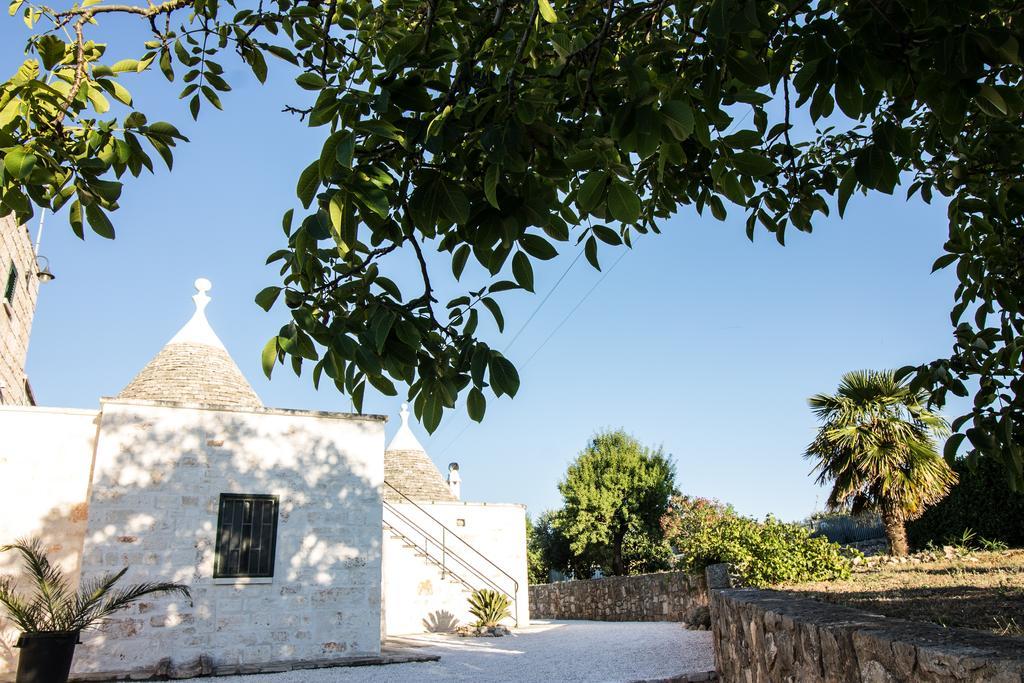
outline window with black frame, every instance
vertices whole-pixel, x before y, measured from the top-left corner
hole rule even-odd
[[[13,299],[16,291],[18,276],[18,270],[15,264],[13,262],[9,268],[4,293],[4,297],[9,303],[13,303]]]
[[[231,494],[225,493],[220,496],[215,556],[214,578],[250,578],[273,577],[278,517],[278,497],[273,495]]]

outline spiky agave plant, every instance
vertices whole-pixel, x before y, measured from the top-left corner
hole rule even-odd
[[[24,567],[34,586],[34,591],[26,598],[18,594],[13,580],[9,577],[0,578],[0,602],[10,619],[25,633],[48,632],[76,632],[98,627],[111,615],[129,606],[146,595],[165,593],[178,593],[191,601],[189,588],[181,584],[161,582],[136,584],[123,588],[115,588],[116,583],[127,573],[128,568],[83,582],[77,593],[72,591],[68,579],[62,570],[49,562],[39,539],[21,539],[14,543],[0,547],[0,552],[15,550],[21,555]]]
[[[502,620],[511,616],[510,601],[506,595],[490,589],[480,589],[475,591],[469,596],[470,614],[478,619],[474,626],[488,628],[498,625]]]

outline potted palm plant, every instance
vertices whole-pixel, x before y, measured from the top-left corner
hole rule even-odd
[[[144,583],[123,587],[115,587],[128,568],[86,581],[82,581],[77,592],[73,591],[66,575],[61,569],[50,564],[39,539],[23,539],[0,548],[0,552],[17,551],[21,556],[26,573],[31,579],[34,588],[27,598],[16,593],[13,580],[9,577],[0,578],[0,602],[9,617],[22,631],[16,646],[21,649],[15,683],[65,683],[68,679],[75,648],[82,631],[100,626],[110,615],[131,605],[144,596],[163,593],[179,593],[191,601],[189,587],[174,583]]]

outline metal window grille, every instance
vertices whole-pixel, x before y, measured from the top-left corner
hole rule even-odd
[[[18,270],[14,263],[12,263],[9,269],[6,284],[4,297],[9,302],[13,302],[13,298],[15,293],[18,276]]]
[[[214,578],[273,577],[274,569],[279,502],[277,495],[221,494],[218,518]]]

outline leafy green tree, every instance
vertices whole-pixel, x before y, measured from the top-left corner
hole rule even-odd
[[[574,556],[593,556],[607,574],[624,575],[636,559],[627,555],[627,541],[633,535],[632,546],[656,546],[664,542],[660,522],[674,491],[674,464],[660,449],[651,450],[621,429],[597,434],[569,467],[559,486],[565,504],[557,519],[557,527],[569,541]],[[649,548],[643,551],[645,556],[652,554]]]
[[[540,583],[549,582],[551,570],[575,579],[587,579],[591,578],[597,565],[593,557],[577,556],[572,552],[570,540],[564,535],[559,527],[559,519],[561,512],[548,510],[540,515],[533,527],[532,538],[539,560],[537,567],[537,577]]]
[[[540,584],[549,582],[549,569],[545,562],[542,548],[539,540],[539,536],[532,521],[527,514],[526,520],[527,558],[527,566],[528,580],[530,584]]]
[[[947,433],[948,427],[944,419],[926,406],[927,396],[910,388],[891,371],[857,371],[845,374],[836,393],[832,395],[818,394],[809,399],[810,407],[823,423],[816,437],[806,450],[805,457],[814,461],[819,483],[833,485],[827,503],[830,509],[848,509],[854,514],[872,510],[880,514],[893,555],[904,555],[908,552],[905,522],[920,517],[926,507],[942,499],[957,480],[956,474],[936,451],[936,440]]]
[[[295,372],[312,363],[314,384],[329,379],[360,408],[367,383],[389,395],[405,384],[417,417],[432,431],[461,394],[472,419],[483,419],[487,395],[515,395],[520,381],[512,363],[476,337],[482,309],[503,327],[499,293],[534,288],[533,264],[579,243],[596,268],[606,248],[630,244],[684,208],[724,220],[731,206],[744,214],[749,238],[763,228],[781,243],[790,230],[811,231],[816,216],[844,210],[854,193],[905,191],[929,203],[939,194],[948,202],[948,240],[935,268],[956,267],[955,338],[951,356],[906,372],[939,403],[976,381],[973,410],[956,422],[952,453],[966,437],[972,449],[998,457],[1013,482],[1024,488],[1024,398],[1020,358],[1024,350],[1024,141],[1022,81],[1024,6],[1014,0],[557,0],[404,1],[178,0],[133,5],[91,0],[57,9],[33,0],[13,0],[9,8],[29,25],[26,62],[0,88],[0,212],[26,220],[37,206],[66,210],[73,231],[114,237],[112,220],[125,178],[153,170],[153,151],[171,166],[175,146],[186,141],[175,127],[137,112],[124,82],[134,73],[158,67],[169,81],[179,80],[192,117],[208,104],[220,109],[238,59],[263,83],[272,64],[295,76],[299,100],[286,106],[298,123],[322,129],[323,147],[296,180],[299,211],[285,211],[281,248],[269,256],[282,277],[256,297],[267,310],[282,298],[284,324],[262,353],[266,373],[288,359]],[[89,37],[96,24],[118,14],[135,17],[152,32],[135,58],[110,63],[103,46]],[[467,274],[464,294],[444,304],[435,299],[440,273],[427,267],[426,250],[442,252],[461,279],[471,257],[489,277]],[[415,253],[423,286],[403,293],[389,277],[396,249]],[[793,125],[808,118],[817,128]]]

